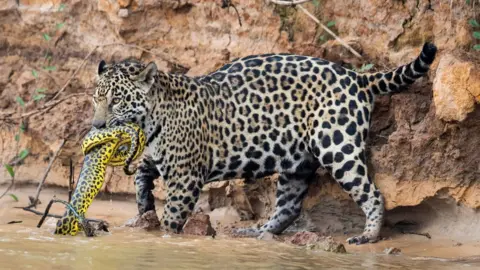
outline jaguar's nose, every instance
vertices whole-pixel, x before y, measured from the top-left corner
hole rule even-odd
[[[106,125],[106,121],[102,120],[96,120],[96,119],[92,121],[92,126],[98,129],[104,128]]]

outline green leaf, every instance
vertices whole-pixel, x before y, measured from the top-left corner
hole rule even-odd
[[[319,0],[313,0],[312,2],[315,7],[318,7],[320,5]]]
[[[45,34],[44,32],[43,37],[46,41],[50,41],[51,39],[50,34],[49,36],[46,32]]]
[[[64,22],[60,23],[57,23],[56,26],[57,29],[61,29],[65,24]]]
[[[22,133],[25,132],[25,127],[23,122],[21,123],[19,128]]]
[[[47,91],[47,89],[45,88],[39,88],[35,90],[37,93],[43,93]]]
[[[44,57],[44,58],[50,62],[52,58],[52,56],[48,53],[46,53]]]
[[[42,69],[49,71],[55,71],[56,69],[56,67],[54,66],[46,66]]]
[[[374,65],[372,64],[363,64],[361,68],[357,71],[360,72],[365,72],[373,68]]]
[[[477,39],[480,39],[480,32],[476,31],[474,32],[473,33],[473,37]]]
[[[18,142],[20,139],[20,135],[18,134],[16,134],[14,138],[16,139],[14,140]]]
[[[466,4],[469,5],[470,5],[471,1],[470,0],[466,0]]]
[[[480,51],[480,44],[476,44],[478,45],[474,45],[473,48],[474,50],[479,51]]]
[[[34,101],[38,101],[44,98],[45,98],[46,95],[44,94],[36,94],[38,95],[34,95],[33,98]]]
[[[9,196],[16,202],[20,201],[19,200],[18,197],[14,194],[10,193]]]
[[[15,175],[14,171],[12,167],[13,166],[11,166],[7,164],[4,165],[4,166],[8,172],[11,177],[13,178]]]
[[[19,102],[20,106],[24,107],[25,105],[25,103],[23,99],[19,96],[18,97],[17,95],[16,100],[18,104]]]
[[[334,21],[330,21],[327,23],[327,27],[331,27],[335,25],[337,23]]]
[[[373,68],[374,65],[372,64],[367,64],[366,66],[365,64],[364,70],[371,70],[369,69]]]
[[[38,78],[38,74],[36,70],[32,70],[32,75],[35,77],[33,78]]]
[[[28,149],[24,149],[19,153],[18,157],[22,160],[26,158],[29,154],[29,150]]]
[[[469,22],[469,24],[473,27],[480,27],[480,24],[474,19],[470,19]]]
[[[59,5],[58,11],[60,11],[60,12],[64,10],[66,7],[66,5],[62,3],[62,4]]]

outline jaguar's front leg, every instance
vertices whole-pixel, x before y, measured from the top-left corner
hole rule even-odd
[[[153,161],[150,157],[145,157],[142,161],[138,168],[135,178],[136,198],[139,214],[142,215],[146,212],[151,210],[155,210],[155,199],[152,192],[154,188],[154,180],[159,177],[159,173]]]
[[[196,175],[190,172],[185,175],[179,172],[175,172],[167,181],[168,193],[166,203],[164,207],[164,211],[162,216],[161,223],[167,231],[178,233],[180,232],[188,216],[192,212],[199,197],[203,184],[203,180]]]

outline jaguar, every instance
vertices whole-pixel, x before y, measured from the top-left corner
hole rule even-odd
[[[348,238],[347,242],[359,244],[378,241],[384,216],[384,200],[368,171],[365,150],[375,98],[380,95],[400,92],[426,74],[435,58],[437,47],[427,41],[414,61],[385,72],[360,73],[320,58],[290,54],[265,54],[248,56],[234,60],[208,75],[195,77],[159,71],[154,62],[145,63],[131,59],[109,64],[102,60],[98,66],[97,83],[93,98],[95,111],[91,125],[97,128],[110,127],[125,123],[136,123],[146,134],[146,150],[135,176],[136,195],[139,214],[155,209],[153,193],[154,180],[160,177],[165,181],[168,192],[160,224],[168,231],[179,232],[195,206],[203,186],[210,182],[242,178],[251,181],[278,173],[275,210],[266,224],[257,228],[238,228],[236,234],[253,237],[265,232],[280,234],[298,217],[311,180],[315,179],[317,168],[325,168],[363,211],[366,217],[363,234]]]

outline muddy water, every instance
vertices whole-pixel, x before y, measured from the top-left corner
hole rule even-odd
[[[112,225],[110,233],[96,238],[86,238],[81,234],[75,237],[67,236],[56,236],[52,234],[55,224],[55,218],[48,219],[42,228],[35,228],[40,217],[11,207],[25,205],[27,196],[22,191],[19,196],[21,201],[16,203],[7,199],[0,200],[0,269],[165,269],[480,269],[480,262],[472,259],[453,261],[406,255],[399,256],[383,255],[375,250],[383,246],[350,249],[347,245],[348,254],[337,254],[308,250],[278,242],[269,242],[252,239],[233,239],[221,234],[215,239],[208,237],[170,236],[157,232],[147,232],[143,230],[121,227],[121,224],[135,213],[135,203],[126,201],[96,200],[89,211],[89,216],[108,220]],[[60,214],[63,210],[62,206],[56,206],[51,211]],[[45,203],[54,194],[48,193],[41,197]],[[14,220],[23,222],[16,224],[6,224]],[[407,251],[409,243],[403,243]],[[64,196],[59,193],[57,197]]]

